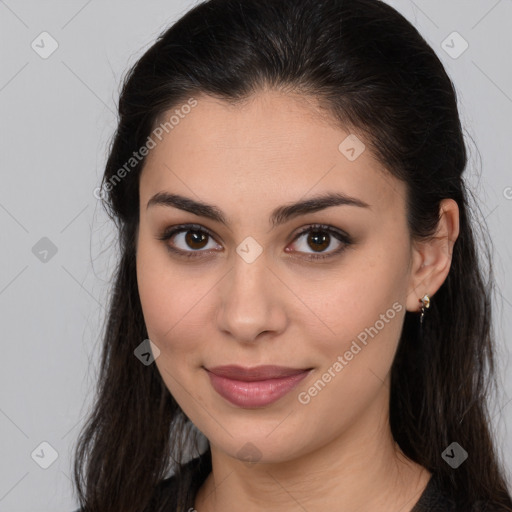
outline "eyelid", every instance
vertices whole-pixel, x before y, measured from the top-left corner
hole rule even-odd
[[[334,236],[341,244],[340,248],[326,252],[321,252],[317,253],[313,252],[304,253],[300,251],[291,251],[292,253],[296,252],[300,254],[305,254],[308,256],[294,256],[292,257],[313,261],[319,261],[323,260],[327,261],[333,259],[339,255],[352,245],[354,242],[353,238],[344,231],[331,225],[314,223],[305,226],[298,231],[293,237],[292,242],[293,243],[305,233],[319,231],[328,233],[330,236]]]
[[[319,260],[327,260],[337,255],[354,243],[352,237],[342,230],[333,226],[324,224],[314,223],[306,225],[301,228],[293,235],[290,243],[294,242],[304,234],[309,232],[322,231],[334,236],[342,245],[340,248],[323,253],[306,253],[299,251],[286,251],[289,252],[297,252],[301,254],[305,254],[308,256],[299,256],[298,258],[312,261]],[[174,225],[167,228],[156,238],[161,241],[166,241],[180,233],[190,231],[198,231],[204,233],[217,242],[216,237],[209,229],[199,224],[189,223],[184,224]],[[211,249],[207,250],[195,250],[185,251],[181,249],[177,249],[166,244],[168,249],[179,256],[186,258],[200,258],[205,257],[201,253],[209,254],[212,251],[219,252]]]
[[[164,229],[159,236],[155,237],[161,241],[166,241],[178,234],[189,231],[196,231],[204,233],[217,242],[215,235],[207,228],[198,224],[187,223],[185,224],[180,224],[171,226]],[[206,251],[202,250],[191,251],[183,251],[183,250],[174,248],[166,244],[169,250],[179,255],[181,254],[185,257],[196,257],[195,253],[207,253],[211,251],[211,249]],[[197,257],[202,257],[198,255]]]
[[[206,233],[209,236],[214,239],[216,239],[215,235],[207,228],[199,224],[185,223],[187,224],[180,224],[171,226],[163,229],[161,233],[157,238],[159,240],[167,240],[172,236],[181,232],[192,231],[197,231]]]
[[[298,237],[307,232],[312,231],[323,231],[327,232],[331,234],[333,233],[339,235],[345,242],[350,243],[352,242],[352,237],[342,230],[333,226],[324,224],[312,223],[314,224],[309,224],[299,229],[299,230],[294,236],[293,240],[291,241],[295,241]]]

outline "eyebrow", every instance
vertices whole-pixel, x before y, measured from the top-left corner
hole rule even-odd
[[[319,211],[330,207],[346,205],[372,209],[369,205],[360,199],[336,192],[338,193],[328,193],[314,197],[309,199],[278,207],[272,211],[270,219],[273,228],[288,221],[298,216]],[[167,192],[158,192],[148,200],[146,208],[158,205],[168,207],[174,207],[212,220],[223,224],[227,226],[228,222],[222,211],[217,207],[176,194],[172,194]]]

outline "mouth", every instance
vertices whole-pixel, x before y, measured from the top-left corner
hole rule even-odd
[[[217,393],[232,404],[244,408],[255,408],[267,406],[275,402],[287,394],[309,375],[313,368],[300,369],[280,366],[262,366],[251,368],[245,368],[233,365],[204,368],[208,375],[212,386]]]

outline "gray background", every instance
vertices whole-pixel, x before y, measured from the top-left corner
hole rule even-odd
[[[115,127],[115,108],[122,75],[153,42],[159,33],[193,5],[192,1],[162,0],[149,2],[118,0],[42,1],[0,0],[0,104],[1,114],[0,155],[0,223],[2,246],[0,254],[0,309],[3,335],[0,380],[0,512],[72,510],[76,504],[70,482],[72,449],[84,417],[91,404],[99,353],[99,334],[104,316],[108,282],[115,260],[115,233],[93,192],[99,184],[106,158],[109,139]],[[512,115],[512,75],[509,57],[512,51],[512,4],[510,0],[486,1],[405,0],[389,2],[413,23],[437,52],[456,86],[470,153],[468,180],[475,191],[494,242],[498,291],[495,316],[501,388],[497,401],[493,403],[493,423],[502,454],[512,454],[512,376],[510,360],[512,318],[511,239],[512,192],[510,122]],[[448,35],[456,30],[470,46],[459,56],[463,41]],[[58,457],[46,470],[39,465],[51,462],[52,451],[41,442],[49,443]],[[59,46],[47,59],[40,56],[51,49],[52,37]],[[512,481],[512,459],[504,457]]]

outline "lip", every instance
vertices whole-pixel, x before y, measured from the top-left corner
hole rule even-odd
[[[262,366],[251,368],[245,368],[234,365],[204,368],[207,372],[213,387],[217,393],[234,405],[245,408],[253,408],[262,407],[274,403],[293,389],[311,372],[313,368],[303,369],[275,366]]]

